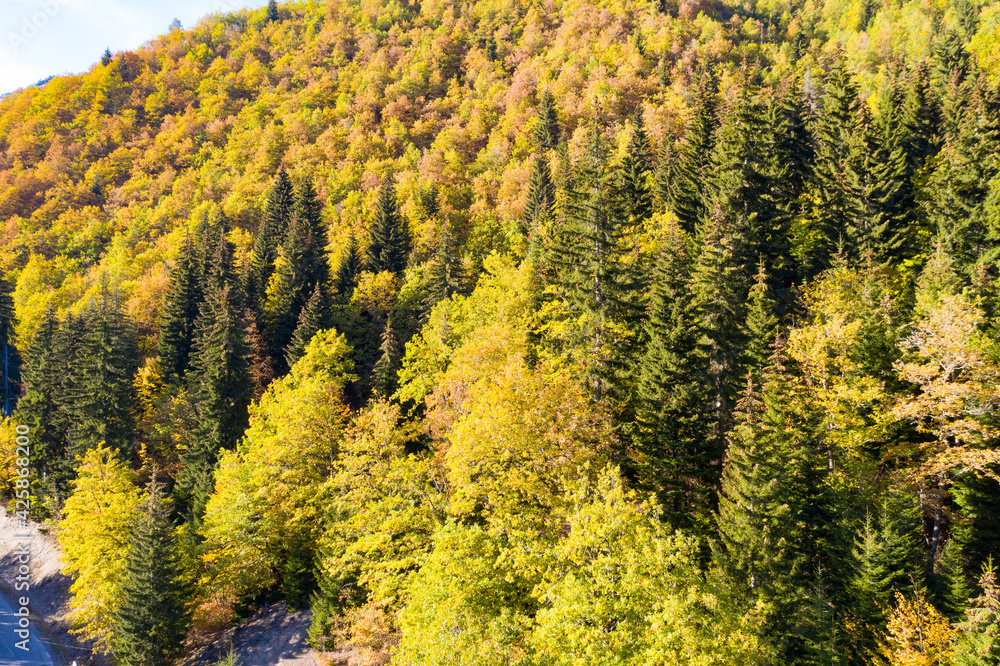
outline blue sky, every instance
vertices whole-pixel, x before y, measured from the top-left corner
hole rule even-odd
[[[186,28],[195,25],[201,17],[214,12],[231,11],[244,7],[259,7],[266,4],[266,0],[0,0],[0,93],[7,92],[29,85],[47,76],[84,71],[99,59],[105,48],[110,47],[112,52],[135,49],[152,38],[167,31],[172,20],[177,17]]]

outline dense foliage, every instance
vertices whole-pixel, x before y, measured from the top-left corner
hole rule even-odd
[[[991,664],[1000,662],[995,555],[1000,555],[1000,250],[1000,8],[978,2],[715,2],[663,0],[385,3],[331,0],[291,3],[207,18],[192,30],[174,29],[135,52],[107,54],[86,74],[58,78],[0,99],[0,331],[3,335],[5,408],[31,429],[33,515],[58,524],[79,630],[127,664],[172,659],[186,630],[222,626],[277,598],[312,610],[311,641],[320,648],[350,647],[355,664]]]

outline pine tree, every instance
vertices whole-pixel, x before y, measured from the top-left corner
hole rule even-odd
[[[706,65],[701,69],[693,100],[692,117],[687,129],[671,180],[669,209],[680,219],[682,229],[689,234],[694,234],[699,222],[708,208],[705,173],[708,169],[708,161],[712,148],[712,138],[716,125],[716,79],[710,67]]]
[[[77,432],[67,453],[70,460],[103,442],[126,458],[131,455],[135,426],[136,395],[133,380],[138,364],[137,335],[133,323],[120,309],[116,298],[105,290],[98,301],[85,312],[82,321],[83,333],[72,370],[72,385],[66,397],[65,409],[66,417]]]
[[[541,95],[534,133],[535,146],[537,151],[542,152],[555,149],[560,141],[561,133],[558,120],[555,98],[551,92],[547,90]]]
[[[129,549],[125,561],[120,600],[115,608],[113,649],[117,663],[127,666],[145,666],[168,663],[181,653],[183,640],[190,622],[188,603],[192,592],[183,574],[168,500],[164,498],[154,475],[145,501],[140,505],[133,525]]]
[[[762,375],[773,354],[778,332],[778,319],[775,315],[775,304],[771,296],[765,264],[760,262],[754,284],[750,289],[747,319],[746,323],[747,339],[744,364],[750,371],[755,380],[759,382]]]
[[[313,573],[313,555],[307,540],[303,534],[297,534],[291,541],[282,574],[282,591],[290,611],[300,610],[307,607],[310,598],[315,588],[316,583]]]
[[[436,256],[430,264],[427,275],[427,297],[425,301],[425,309],[429,310],[437,303],[450,297],[461,290],[463,282],[463,272],[462,261],[455,243],[450,223],[446,221],[441,225],[438,237]]]
[[[555,195],[555,189],[548,161],[542,153],[537,153],[532,164],[528,195],[521,218],[521,230],[531,244],[537,236],[539,228],[554,217]]]
[[[964,81],[970,72],[970,57],[965,45],[965,40],[956,31],[949,31],[935,47],[933,71],[936,79],[942,86],[953,78],[960,82]]]
[[[306,263],[306,280],[311,289],[313,285],[319,285],[325,292],[329,281],[329,265],[326,254],[328,240],[326,230],[322,220],[322,205],[310,180],[304,180],[295,188],[292,214],[307,232],[308,243],[305,257]]]
[[[399,343],[393,329],[392,316],[386,318],[386,325],[381,337],[380,356],[373,369],[373,377],[372,384],[376,394],[386,397],[391,396],[396,387],[396,379],[398,367],[398,362],[401,356]]]
[[[357,283],[358,276],[362,269],[363,261],[356,238],[351,234],[337,270],[334,286],[338,301],[344,303],[349,301]]]
[[[263,307],[266,297],[266,290],[273,271],[278,249],[286,234],[290,222],[293,198],[293,191],[291,182],[286,171],[281,168],[267,196],[262,218],[255,236],[251,260],[244,278],[244,291],[251,307],[256,311]]]
[[[959,542],[953,539],[948,542],[943,551],[939,566],[938,583],[940,606],[945,615],[954,623],[964,619],[973,593],[966,577],[966,564],[961,552],[962,548]]]
[[[641,224],[653,214],[653,196],[651,184],[652,168],[652,158],[649,140],[640,109],[633,115],[633,132],[619,171],[620,177],[618,185],[622,202],[624,216],[633,224]]]
[[[290,368],[303,356],[309,342],[317,332],[329,327],[329,314],[326,299],[322,290],[317,283],[309,300],[299,316],[298,324],[291,341],[285,351],[286,364]]]
[[[812,137],[807,126],[810,114],[800,87],[797,80],[791,80],[784,83],[771,97],[766,113],[766,124],[771,128],[769,145],[766,152],[767,168],[773,199],[777,207],[787,215],[800,215],[803,205],[802,197],[814,166],[815,154]]]
[[[407,223],[402,217],[397,207],[394,180],[388,177],[380,189],[377,201],[375,215],[369,231],[369,242],[365,259],[366,268],[373,272],[387,271],[398,274],[402,273],[407,266],[410,249],[410,236]]]
[[[10,281],[0,278],[0,356],[0,373],[2,373],[2,384],[0,384],[0,414],[4,417],[10,417],[17,404],[18,397],[21,392],[21,355],[15,344],[16,313],[13,297],[13,286]]]
[[[194,249],[189,235],[185,241],[171,275],[170,285],[160,320],[160,331],[158,343],[159,361],[166,377],[182,378],[188,367],[195,323],[203,296],[199,277],[196,273]]]
[[[278,22],[280,19],[277,5],[276,0],[269,0],[267,5],[266,16],[266,22],[270,23],[274,22]]]
[[[940,149],[939,135],[941,128],[940,106],[934,90],[931,84],[929,70],[925,62],[921,61],[916,66],[911,76],[901,112],[900,139],[905,149],[907,161],[908,174],[911,179],[918,173],[922,171],[930,158]]]
[[[195,436],[180,456],[184,467],[177,480],[177,495],[190,521],[197,528],[212,487],[212,476],[219,449],[232,449],[247,427],[247,414],[251,393],[250,373],[248,368],[247,325],[243,318],[231,285],[227,284],[208,293],[196,326],[196,335],[188,378],[196,420]]]
[[[110,50],[110,48],[106,48],[102,55],[101,60],[101,65],[105,67],[109,66],[113,60],[113,56]]]
[[[638,474],[641,487],[657,493],[666,511],[666,519],[677,528],[695,526],[704,530],[713,501],[712,488],[718,477],[717,452],[709,443],[711,423],[707,360],[699,347],[700,334],[690,292],[691,261],[689,248],[690,242],[676,226],[671,226],[665,244],[667,248],[656,267],[645,328],[646,347],[641,361],[636,412],[637,429],[635,446],[641,457]]]

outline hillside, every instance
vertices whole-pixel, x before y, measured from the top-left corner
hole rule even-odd
[[[122,664],[170,663],[200,636],[281,622],[271,605],[311,610],[310,643],[360,664],[988,664],[1000,659],[1000,593],[991,564],[1000,547],[1000,139],[1000,6],[975,0],[779,2],[362,2],[312,0],[207,17],[192,30],[173,29],[134,52],[105,54],[86,74],[53,79],[0,100],[0,327],[8,416],[5,497],[58,531],[76,631]]]

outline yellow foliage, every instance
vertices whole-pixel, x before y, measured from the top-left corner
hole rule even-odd
[[[908,599],[900,593],[896,591],[896,605],[890,615],[887,627],[888,631],[880,647],[881,654],[888,662],[890,666],[945,666],[951,663],[954,632],[947,619],[940,614],[926,599],[922,591],[918,590],[912,599]]]

